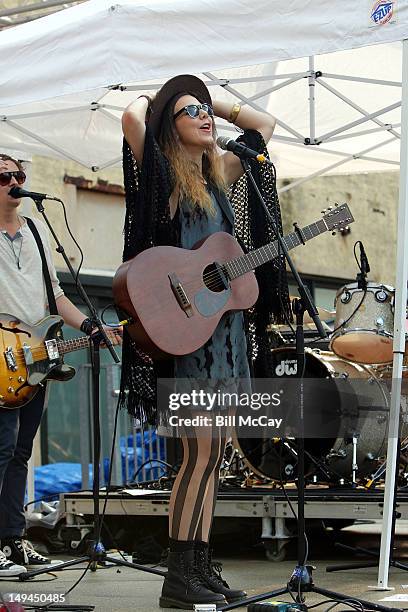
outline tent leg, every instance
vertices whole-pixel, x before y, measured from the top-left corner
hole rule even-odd
[[[395,302],[393,357],[393,373],[390,412],[389,433],[387,455],[387,465],[384,498],[384,505],[377,589],[388,590],[388,582],[390,551],[392,535],[393,501],[396,471],[398,467],[396,463],[397,453],[400,404],[401,394],[401,381],[403,357],[405,350],[405,330],[408,266],[408,249],[406,248],[408,228],[408,178],[407,174],[408,158],[408,40],[403,40],[402,85],[401,133],[400,156],[400,177],[397,252],[397,268]]]

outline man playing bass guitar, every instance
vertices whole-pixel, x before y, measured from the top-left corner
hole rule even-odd
[[[0,406],[0,577],[16,576],[27,571],[26,566],[46,565],[50,561],[35,551],[28,541],[24,539],[25,529],[24,501],[27,478],[27,464],[32,452],[33,441],[40,424],[45,398],[44,385],[31,401],[24,406],[11,410]],[[1,263],[0,286],[0,312],[12,315],[30,325],[35,324],[46,316],[49,311],[46,288],[43,275],[40,251],[26,218],[18,213],[20,201],[9,194],[11,187],[23,185],[26,178],[22,163],[4,154],[0,154],[0,259]],[[58,313],[67,324],[86,333],[92,333],[92,323],[64,294],[60,286],[51,257],[51,249],[44,224],[36,219],[34,223],[40,237],[44,250]],[[113,344],[120,343],[120,336],[113,332],[108,332]]]

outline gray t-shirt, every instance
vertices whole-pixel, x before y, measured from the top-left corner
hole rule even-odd
[[[13,240],[4,229],[0,229],[0,312],[16,316],[28,324],[35,324],[49,314],[46,290],[42,272],[42,261],[34,237],[25,220]],[[57,298],[63,295],[52,260],[50,245],[46,227],[42,221],[33,219],[41,238],[46,256],[55,297]]]

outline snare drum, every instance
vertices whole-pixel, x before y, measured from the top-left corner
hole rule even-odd
[[[394,287],[368,282],[366,293],[355,282],[344,286],[337,292],[335,302],[336,315],[334,332],[330,341],[330,349],[341,358],[354,362],[366,364],[377,364],[392,362],[394,313]]]

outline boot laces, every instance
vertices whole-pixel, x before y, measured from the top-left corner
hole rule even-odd
[[[227,582],[223,579],[221,574],[222,570],[222,563],[220,562],[213,562],[211,556],[211,552],[209,552],[208,561],[208,569],[211,577],[222,583],[224,587],[229,588],[229,586]]]
[[[203,585],[201,574],[197,568],[193,566],[190,566],[186,568],[187,570],[186,575],[187,573],[187,582],[190,587],[195,591],[200,589]]]

